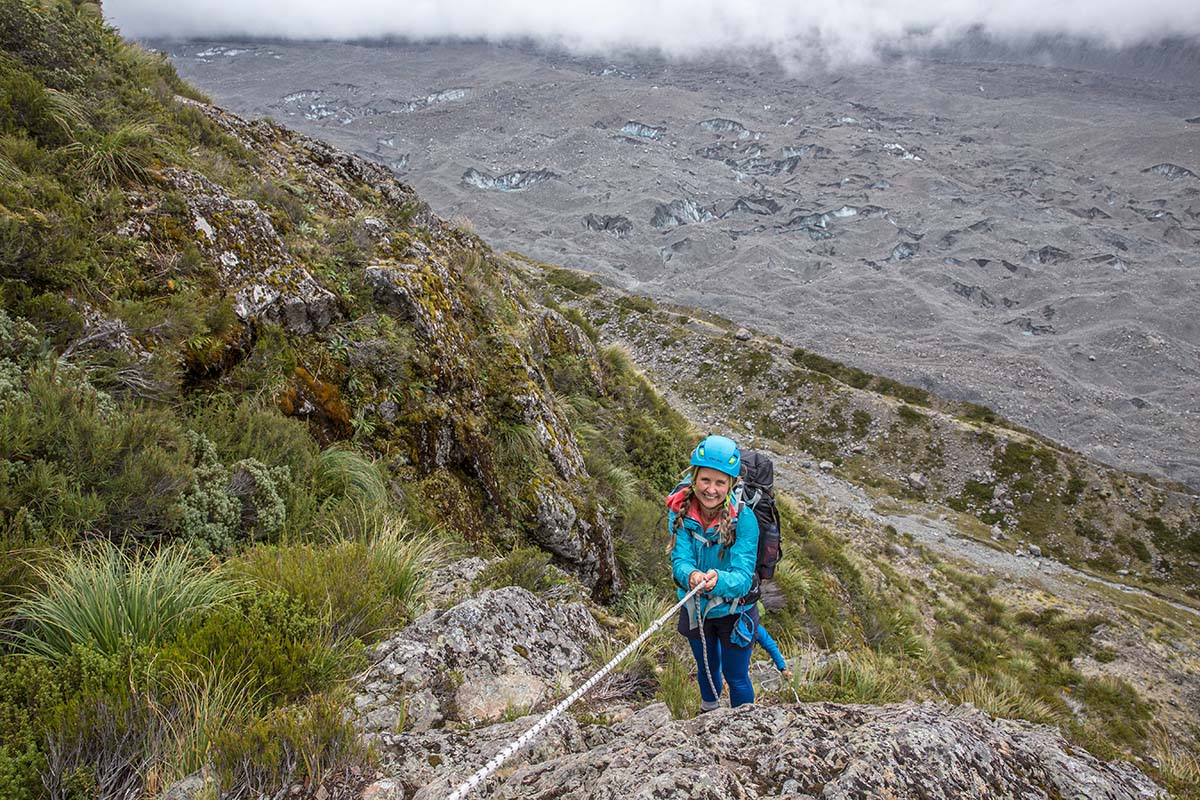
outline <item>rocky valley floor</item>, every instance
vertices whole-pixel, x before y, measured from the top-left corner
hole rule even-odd
[[[239,113],[269,116],[396,169],[444,216],[464,218],[491,242],[551,262],[584,268],[631,291],[714,310],[830,357],[952,397],[973,400],[1102,461],[1190,482],[1200,483],[1200,339],[1196,250],[1200,231],[1200,90],[1085,71],[993,63],[896,63],[795,77],[770,64],[705,65],[582,60],[526,49],[473,45],[248,44],[159,42],[181,74]]]

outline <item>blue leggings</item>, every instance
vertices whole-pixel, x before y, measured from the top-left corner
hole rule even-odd
[[[707,641],[708,663],[712,673],[712,682],[719,696],[722,690],[722,675],[729,687],[731,708],[745,704],[754,702],[754,690],[748,672],[753,645],[742,648],[723,646],[717,636],[708,636]],[[701,639],[688,639],[697,663],[699,685],[702,698],[707,702],[715,702],[718,698],[713,695],[705,669]]]

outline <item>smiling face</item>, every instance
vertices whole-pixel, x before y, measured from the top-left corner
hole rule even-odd
[[[732,487],[733,479],[728,475],[717,470],[700,466],[695,477],[693,493],[707,513],[712,513],[719,509],[726,499]]]

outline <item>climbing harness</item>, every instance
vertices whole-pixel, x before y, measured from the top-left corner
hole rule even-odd
[[[702,583],[691,590],[668,611],[654,622],[638,637],[628,645],[600,670],[581,686],[547,713],[527,731],[500,751],[480,769],[457,787],[447,800],[462,800],[506,760],[545,729],[551,721],[564,711],[590,689],[614,667],[627,656],[635,650],[704,587]]]

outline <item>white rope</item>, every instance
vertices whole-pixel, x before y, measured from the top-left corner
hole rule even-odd
[[[615,666],[638,647],[689,600],[703,588],[703,583],[694,588],[671,609],[654,622],[638,637],[628,645],[598,672],[545,715],[527,731],[500,751],[479,770],[457,787],[447,800],[463,800],[471,790],[475,788],[513,754],[544,730],[550,722],[564,711],[590,689]]]
[[[717,690],[713,679],[708,657],[705,630],[707,619],[706,613],[702,613],[697,608],[697,615],[700,620],[699,631],[702,648],[703,662],[705,672],[710,689],[715,699],[714,701],[719,705],[720,701],[720,694]]]

